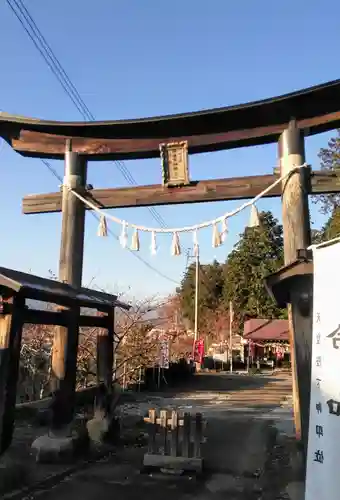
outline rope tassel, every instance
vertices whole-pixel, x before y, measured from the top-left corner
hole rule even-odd
[[[227,237],[228,231],[228,225],[227,218],[224,218],[222,221],[221,239],[221,242],[225,242]]]
[[[152,255],[156,255],[157,251],[156,235],[154,231],[152,231],[151,238],[151,253]]]
[[[250,221],[247,227],[261,227],[262,224],[260,215],[255,205],[258,201],[265,196],[272,190],[290,176],[292,172],[297,172],[309,166],[305,163],[295,167],[288,173],[278,178],[269,186],[268,186],[251,200],[247,201],[237,208],[214,220],[210,220],[199,224],[177,228],[152,228],[135,224],[131,224],[131,228],[140,231],[152,233],[151,248],[152,253],[156,254],[156,234],[173,234],[173,242],[171,247],[173,255],[180,255],[181,251],[178,234],[193,232],[213,226],[213,247],[217,247],[225,240],[227,233],[227,223],[229,218],[238,214],[251,206],[251,214]],[[103,212],[99,206],[95,203],[86,198],[68,185],[68,181],[65,177],[62,186],[62,190],[66,189],[86,206],[100,215],[100,223],[98,229],[98,235],[102,236],[106,236],[108,232],[107,223],[108,219],[122,226],[122,232],[119,238],[120,243],[124,249],[127,247],[128,237],[127,231],[128,223],[113,215]],[[194,251],[196,252],[199,244],[194,242]],[[217,226],[222,223],[221,234]]]
[[[173,234],[173,238],[172,243],[171,252],[173,256],[177,256],[181,255],[181,251],[179,237],[177,232],[174,232]]]
[[[103,215],[101,215],[97,234],[100,237],[106,237],[108,236],[107,225],[106,217]]]
[[[251,207],[250,220],[248,226],[249,227],[253,228],[261,226],[260,225],[260,219],[258,210],[254,203]]]
[[[132,236],[131,249],[131,250],[135,251],[139,251],[140,249],[140,244],[138,231],[136,228]]]
[[[216,223],[213,223],[213,229],[212,242],[212,246],[216,248],[217,247],[221,245],[221,234],[220,234]]]
[[[120,243],[123,248],[126,248],[128,240],[127,230],[127,226],[125,221],[123,221],[122,226],[122,231],[120,237]]]

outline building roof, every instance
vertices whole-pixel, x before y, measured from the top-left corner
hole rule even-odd
[[[24,298],[49,303],[53,303],[66,306],[78,305],[82,307],[87,307],[106,312],[116,306],[126,310],[130,309],[129,305],[117,300],[117,296],[103,292],[83,287],[79,288],[72,287],[71,285],[55,280],[43,278],[35,275],[11,269],[0,267],[0,294],[8,297],[17,294]]]
[[[247,340],[259,341],[264,340],[269,341],[276,341],[280,340],[289,341],[289,331],[288,320],[280,319],[271,320],[271,319],[258,319],[251,319],[245,322],[244,327],[244,338]]]

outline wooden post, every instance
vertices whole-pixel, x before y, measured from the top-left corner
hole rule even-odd
[[[183,433],[182,450],[182,456],[187,458],[190,456],[190,452],[191,438],[190,440],[191,434],[191,415],[188,413],[184,413]]]
[[[247,373],[249,373],[250,367],[250,340],[248,340],[247,349]]]
[[[160,413],[160,423],[161,431],[162,447],[163,455],[167,455],[168,449],[168,441],[167,443],[168,437],[167,433],[168,419],[168,414],[167,410],[161,410]]]
[[[116,333],[115,329],[115,325],[114,323],[113,330],[113,375],[113,379],[114,383],[116,383],[118,379],[117,378],[117,351],[119,344],[119,338]],[[115,320],[115,314],[114,315],[114,322]],[[115,309],[114,312],[115,313]]]
[[[113,386],[112,381],[113,375],[114,325],[114,307],[107,317],[107,329],[98,329],[97,338],[97,384],[100,389],[96,399],[96,410],[104,411],[106,417],[111,418],[114,409],[113,406]]]
[[[75,153],[71,151],[71,141],[68,141],[65,154],[65,170],[64,185],[62,195],[62,230],[60,254],[59,279],[77,288],[81,287],[82,279],[85,221],[85,206],[77,197],[72,194],[68,188],[83,191],[86,184],[86,160]],[[73,308],[70,315],[71,319],[68,327],[57,327],[54,340],[52,355],[52,371],[53,377],[52,388],[58,395],[60,403],[64,405],[63,411],[58,413],[59,426],[70,424],[72,420],[74,411],[77,357],[79,326],[79,308]]]
[[[308,204],[308,194],[309,188],[308,184],[309,172],[307,168],[303,168],[291,174],[282,184],[282,212],[284,243],[284,256],[285,266],[297,260],[297,251],[308,247],[311,241],[310,236],[310,222]],[[304,139],[303,134],[296,126],[296,122],[292,120],[287,128],[280,137],[278,146],[280,167],[281,175],[287,175],[296,167],[305,163]],[[309,389],[299,384],[297,364],[300,362],[296,357],[296,336],[297,332],[294,331],[293,316],[293,312],[294,304],[289,304],[288,311],[292,372],[295,427],[297,439],[301,440],[301,417],[303,414],[303,421],[309,420],[306,414],[307,408],[301,408],[300,405],[302,392]]]
[[[11,310],[0,314],[0,456],[4,453],[11,443],[14,427],[16,398],[21,342],[23,322],[22,322],[24,303],[24,299],[13,297],[3,302],[3,307],[10,306]]]
[[[179,421],[178,412],[174,410],[172,411],[171,422],[171,445],[170,449],[171,453],[171,456],[177,457],[178,453],[178,449],[179,441],[178,443],[179,433]]]
[[[230,374],[231,373],[233,372],[233,304],[231,300],[229,303],[229,352]]]
[[[126,362],[124,362],[123,367],[123,391],[127,390],[126,389],[127,381],[126,373],[127,369]]]
[[[194,438],[194,449],[193,456],[196,457],[201,457],[201,446],[203,434],[202,433],[202,415],[203,414],[197,413],[195,419],[195,428],[194,433],[195,431]]]
[[[156,420],[157,416],[156,415],[156,410],[152,409],[149,412],[150,425],[149,428],[149,435],[148,450],[150,454],[152,454],[156,453],[156,432],[157,434]]]
[[[108,316],[108,329],[99,329],[97,336],[97,384],[104,384],[104,385],[108,394],[112,393],[113,362],[114,337],[114,308]]]
[[[158,378],[157,385],[158,389],[160,389],[161,381],[161,369],[160,362],[159,360],[158,371]]]
[[[313,330],[313,275],[302,275],[295,279],[294,288],[290,291],[293,326],[295,334],[295,347],[296,373],[298,381],[299,395],[299,399],[301,410],[301,435],[304,453],[304,458],[306,461],[307,453],[309,422],[310,397],[311,379],[312,352]]]

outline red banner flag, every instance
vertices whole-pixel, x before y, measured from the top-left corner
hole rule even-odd
[[[194,341],[194,361],[201,364],[204,356],[204,340],[202,339],[200,340],[198,340]]]

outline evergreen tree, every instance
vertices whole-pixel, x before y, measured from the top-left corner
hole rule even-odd
[[[340,129],[339,129],[336,136],[330,139],[327,148],[321,148],[319,154],[320,161],[320,165],[322,170],[327,170],[334,171],[340,175]],[[321,203],[321,212],[325,214],[331,213],[333,214],[335,209],[340,208],[340,192],[335,194],[331,194],[321,195],[317,197],[317,202]]]
[[[278,308],[276,304],[269,296],[264,283],[265,277],[282,267],[284,262],[283,255],[283,234],[282,227],[270,212],[261,212],[260,217],[260,227],[246,228],[239,241],[228,257],[225,269],[224,297],[225,307],[232,300],[236,320],[241,331],[246,318],[281,318],[286,317],[286,311]]]
[[[215,311],[218,307],[223,295],[224,278],[223,271],[223,265],[219,263],[215,260],[211,265],[200,265],[199,268],[198,306],[199,310],[199,327],[203,325],[205,320],[205,316],[212,311]],[[194,325],[195,305],[196,271],[196,267],[194,262],[188,268],[182,281],[181,286],[178,291],[179,295],[183,314],[189,321],[192,329]]]
[[[340,205],[338,208],[334,208],[332,215],[330,217],[322,229],[322,241],[326,241],[334,238],[340,235]]]
[[[312,240],[316,243],[334,238],[340,235],[340,193],[330,194],[320,195],[316,197],[316,202],[321,204],[321,213],[326,214],[330,214],[330,216],[326,223],[321,230],[317,231],[317,237]],[[336,172],[340,179],[340,128],[336,134],[336,136],[330,139],[326,148],[321,148],[319,154],[321,169]]]

